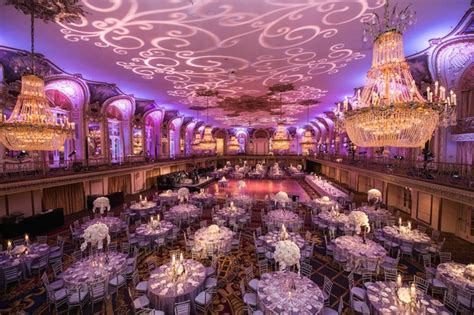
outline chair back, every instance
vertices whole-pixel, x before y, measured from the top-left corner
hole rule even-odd
[[[414,281],[416,289],[427,294],[429,285],[429,282],[426,280],[420,277],[416,276],[414,276]]]
[[[353,271],[351,271],[348,276],[348,279],[349,289],[352,289],[354,286],[354,276]]]
[[[446,290],[444,294],[443,303],[453,314],[457,314],[459,309],[460,305],[457,299],[457,296],[454,295],[450,293]]]
[[[258,261],[259,273],[261,277],[264,273],[268,273],[268,263],[267,259],[263,259]]]
[[[395,282],[397,279],[398,270],[394,268],[385,268],[384,270],[384,274],[385,280],[386,282],[391,281]]]
[[[337,313],[339,315],[341,315],[343,310],[343,298],[341,295],[339,302]]]
[[[439,252],[439,255],[440,263],[446,263],[451,262],[452,258],[451,252]]]
[[[326,296],[330,296],[330,295],[332,288],[333,284],[331,280],[325,276],[324,277],[323,292],[324,292],[328,295]]]
[[[179,302],[180,303],[175,303],[174,312],[175,315],[189,315],[191,310],[190,302],[188,299],[187,301]]]
[[[76,251],[71,254],[73,259],[73,262],[76,262],[81,260],[82,258],[82,252],[80,251]]]
[[[312,274],[313,270],[313,268],[311,264],[305,262],[301,262],[300,264],[301,272],[302,275],[308,278],[310,278]]]
[[[63,268],[62,261],[59,261],[52,265],[54,276],[56,279],[62,272],[63,274]]]
[[[101,300],[105,298],[106,296],[106,288],[107,288],[106,284],[108,283],[107,278],[103,279],[102,279],[89,283],[89,290],[90,298],[94,301]]]

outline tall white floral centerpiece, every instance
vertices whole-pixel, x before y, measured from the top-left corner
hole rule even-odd
[[[108,198],[106,197],[97,197],[93,202],[93,211],[95,214],[97,210],[100,214],[103,214],[105,210],[105,212],[111,211],[110,210],[110,202]]]
[[[282,240],[277,243],[275,248],[274,257],[275,261],[278,262],[280,271],[284,271],[288,268],[296,265],[299,271],[300,267],[300,260],[301,256],[299,247],[292,241],[287,239],[288,240]]]
[[[246,188],[246,182],[242,180],[239,180],[237,184],[238,189],[241,190],[245,188]]]
[[[382,194],[379,190],[375,189],[370,189],[368,192],[368,201],[370,205],[374,205],[377,210],[377,206],[382,202]]]
[[[86,228],[82,236],[84,241],[81,245],[81,251],[84,251],[87,247],[89,243],[92,246],[97,246],[98,250],[103,250],[104,240],[106,240],[108,245],[110,243],[110,239],[109,230],[106,224],[99,222],[94,224],[93,224]]]
[[[189,200],[189,189],[185,187],[183,187],[179,189],[177,193],[178,194],[178,198],[181,203]]]
[[[465,277],[471,281],[474,281],[474,264],[468,264],[465,269],[464,274]]]
[[[367,214],[361,211],[353,211],[349,214],[347,224],[349,225],[353,225],[357,234],[361,234],[362,231],[363,233],[362,235],[364,243],[365,243],[365,234],[366,232],[370,232],[370,227],[369,220]]]
[[[290,200],[287,193],[282,191],[279,191],[275,196],[275,200],[279,203],[284,207],[285,207],[287,203],[289,203]]]

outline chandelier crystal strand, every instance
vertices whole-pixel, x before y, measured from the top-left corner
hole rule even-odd
[[[345,100],[343,106],[339,105],[335,112],[338,126],[343,126],[352,142],[358,146],[369,147],[377,147],[386,146],[412,148],[421,147],[431,138],[433,133],[438,126],[446,127],[455,123],[456,96],[453,92],[446,94],[446,88],[441,86],[436,82],[434,87],[426,90],[426,100],[416,86],[404,55],[402,31],[414,22],[414,14],[408,6],[397,15],[395,6],[392,13],[388,14],[388,3],[386,4],[383,22],[378,17],[366,26],[364,33],[364,38],[368,35],[375,37],[373,53],[372,66],[367,75],[367,81],[362,91],[358,90],[350,110],[348,99]]]
[[[57,119],[50,109],[47,97],[46,99],[44,81],[34,74],[34,9],[31,12],[31,70],[33,74],[24,75],[21,79],[21,90],[12,113],[7,120],[2,111],[0,117],[0,142],[6,146],[10,150],[41,151],[64,150],[64,141],[73,137],[74,133],[74,123],[69,123],[67,116],[61,119]]]

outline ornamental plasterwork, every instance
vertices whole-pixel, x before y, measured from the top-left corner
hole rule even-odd
[[[217,89],[224,97],[240,97],[245,94],[253,96],[262,95],[266,86],[290,82],[300,87],[313,86],[316,90],[310,98],[322,97],[328,92],[318,86],[318,80],[337,73],[355,60],[365,58],[365,54],[346,47],[338,36],[341,30],[371,18],[370,12],[383,6],[383,1],[360,0],[354,1],[296,1],[258,0],[265,4],[266,12],[255,12],[240,1],[167,1],[155,9],[145,6],[138,0],[117,0],[99,4],[90,0],[83,0],[82,5],[89,14],[82,17],[80,22],[69,24],[58,22],[65,39],[72,42],[86,41],[111,51],[119,56],[116,66],[129,71],[141,78],[167,84],[167,94],[192,106],[196,103],[189,99],[197,88]],[[216,106],[212,115],[221,116],[230,115],[229,119],[221,118],[221,122],[228,125],[243,123],[253,114],[248,111],[231,111]],[[304,113],[304,108],[295,106],[285,109],[288,117]],[[255,43],[253,49],[244,48],[244,43]],[[261,123],[271,123],[273,119],[263,119]],[[267,116],[270,112],[267,108],[261,111]]]

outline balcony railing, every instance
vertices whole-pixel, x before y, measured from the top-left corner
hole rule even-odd
[[[316,159],[329,161],[349,165],[358,168],[363,168],[368,170],[407,177],[448,186],[453,186],[464,189],[474,190],[474,169],[472,165],[468,164],[417,161],[409,160],[402,160],[390,158],[361,158],[357,157],[353,159],[346,156],[324,155],[322,154],[315,156]]]
[[[91,158],[87,160],[68,160],[50,164],[44,161],[31,159],[9,159],[0,164],[0,182],[10,182],[35,178],[58,176],[66,175],[81,172],[94,172],[113,169],[127,168],[133,166],[147,165],[162,162],[186,160],[187,159],[192,160],[198,158],[216,157],[216,155],[207,154],[205,155],[176,155],[173,157],[163,156],[157,157],[131,156],[113,160],[102,158]]]

